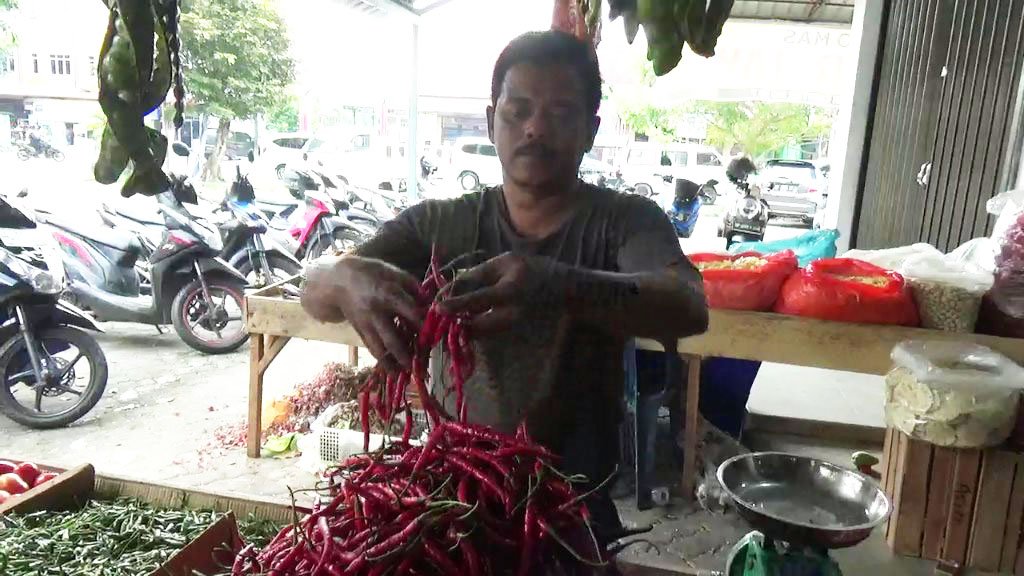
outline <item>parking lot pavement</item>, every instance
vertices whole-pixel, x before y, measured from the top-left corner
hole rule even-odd
[[[247,409],[248,385],[248,345],[229,355],[207,356],[186,347],[172,331],[161,335],[153,327],[118,323],[102,325],[107,332],[98,337],[109,364],[108,386],[102,401],[87,416],[65,429],[32,431],[0,416],[0,438],[4,439],[0,457],[31,460],[65,466],[92,462],[99,472],[207,490],[279,498],[287,497],[287,486],[300,487],[312,485],[312,477],[294,465],[295,460],[248,460],[242,448],[220,450],[212,444],[218,427],[243,423]],[[326,362],[346,358],[344,347],[294,340],[267,373],[267,397],[272,398],[316,374]]]

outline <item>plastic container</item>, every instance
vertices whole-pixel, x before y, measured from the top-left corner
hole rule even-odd
[[[980,345],[955,342],[928,342],[912,341],[898,344],[892,352],[894,367],[886,377],[886,400],[885,411],[887,423],[912,437],[940,446],[964,448],[979,448],[999,445],[1007,439],[1015,426],[1021,390],[1024,386],[1024,370],[1002,355]]]
[[[993,276],[974,266],[950,257],[926,254],[912,257],[905,261],[900,271],[910,285],[919,313],[922,327],[960,333],[974,333],[982,299],[993,283]]]

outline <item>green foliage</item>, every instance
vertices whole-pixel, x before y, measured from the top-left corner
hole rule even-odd
[[[273,0],[187,0],[182,3],[181,32],[186,83],[190,98],[207,112],[224,119],[245,118],[266,112],[285,98],[287,88],[294,78],[294,63],[290,56],[286,27]]]
[[[622,121],[630,130],[647,136],[654,141],[667,142],[673,141],[677,135],[675,127],[681,117],[682,113],[678,108],[664,108],[643,104],[623,107],[620,111]]]
[[[299,122],[299,113],[296,98],[293,96],[288,96],[267,112],[266,117],[267,124],[270,129],[279,132],[294,132],[298,130]]]
[[[707,139],[710,144],[727,153],[744,153],[756,159],[764,158],[789,144],[825,136],[831,131],[832,115],[824,109],[801,104],[756,102],[722,102],[698,101],[691,105],[690,112],[702,115],[708,122]]]
[[[18,7],[18,0],[0,0],[0,56],[6,55],[9,50],[16,44],[16,38],[10,22],[11,15]]]

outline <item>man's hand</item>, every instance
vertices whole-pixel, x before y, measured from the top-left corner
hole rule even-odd
[[[411,353],[396,324],[396,318],[404,319],[418,332],[425,313],[416,300],[419,284],[413,276],[383,261],[353,256],[343,256],[334,258],[321,258],[309,267],[301,301],[303,308],[316,319],[327,322],[349,321],[375,358],[389,370],[411,366]]]
[[[521,320],[527,307],[559,304],[559,298],[544,298],[547,281],[553,279],[556,264],[548,259],[509,253],[505,253],[462,273],[456,278],[450,297],[442,301],[441,306],[444,311],[450,313],[469,313],[472,318],[470,324],[475,333],[491,333],[509,328]]]

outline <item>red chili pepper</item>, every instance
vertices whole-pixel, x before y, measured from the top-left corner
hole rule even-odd
[[[522,532],[522,538],[520,552],[519,566],[517,576],[529,576],[533,564],[537,538],[536,521],[536,512],[532,502],[528,502],[526,508]]]
[[[444,456],[445,461],[453,466],[460,471],[470,475],[497,498],[506,508],[510,512],[512,505],[510,496],[501,487],[495,480],[482,471],[476,468],[470,463],[458,456],[450,453]]]
[[[317,519],[316,525],[317,530],[321,536],[323,548],[319,559],[313,571],[313,576],[317,576],[326,565],[332,554],[334,542],[331,533],[330,527],[326,518],[322,516]]]
[[[369,451],[370,435],[369,406],[369,395],[367,391],[365,391],[360,394],[360,414],[363,431],[363,451]]]
[[[483,571],[479,554],[467,539],[462,539],[459,543],[459,548],[463,558],[465,566],[468,570],[470,576],[482,576]]]
[[[441,572],[445,576],[461,576],[462,572],[459,569],[451,560],[445,552],[434,542],[428,539],[424,539],[423,544],[424,550],[431,561]]]

